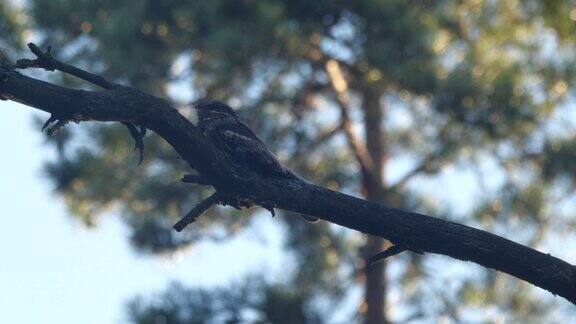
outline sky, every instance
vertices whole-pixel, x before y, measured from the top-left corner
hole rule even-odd
[[[5,147],[4,157],[0,161],[0,285],[0,323],[81,323],[90,324],[125,323],[127,319],[124,306],[130,298],[163,290],[170,282],[179,281],[189,285],[206,287],[225,284],[244,275],[264,269],[277,276],[282,276],[281,236],[271,217],[262,217],[259,225],[226,244],[202,243],[183,254],[164,258],[142,256],[133,251],[127,239],[127,230],[115,215],[106,215],[94,230],[88,230],[67,214],[64,204],[52,191],[41,171],[42,164],[53,152],[41,144],[44,136],[32,121],[34,115],[49,118],[46,114],[12,102],[0,101],[0,139]],[[257,240],[246,238],[260,236]]]

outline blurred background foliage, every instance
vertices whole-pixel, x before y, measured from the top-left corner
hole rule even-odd
[[[576,4],[567,0],[490,1],[486,0],[402,1],[210,0],[206,1],[144,0],[29,0],[19,7],[0,4],[0,41],[3,48],[16,48],[31,37],[52,45],[63,60],[170,99],[181,112],[193,120],[192,101],[205,96],[229,102],[289,167],[314,183],[398,207],[423,212],[482,228],[543,250],[574,245],[573,189],[576,183],[575,122],[573,85],[575,78]],[[257,273],[230,287],[203,289],[175,284],[156,296],[135,298],[128,306],[129,318],[138,323],[270,322],[275,323],[322,323],[335,321],[335,309],[346,303],[344,320],[371,323],[420,321],[539,322],[543,320],[560,322],[576,315],[567,303],[508,276],[440,257],[405,254],[365,272],[363,258],[382,249],[387,243],[321,222],[311,225],[292,215],[282,216],[275,222],[284,229],[285,250],[291,254],[289,271],[280,279]],[[73,214],[88,226],[96,226],[101,215],[115,213],[132,229],[130,239],[136,249],[148,255],[168,255],[204,240],[225,241],[257,223],[261,210],[236,211],[216,207],[181,235],[171,230],[171,225],[210,189],[179,185],[178,180],[189,169],[168,146],[154,135],[146,137],[146,159],[140,168],[127,131],[119,125],[83,125],[46,140],[58,151],[58,159],[46,162],[45,172]],[[70,86],[89,87],[62,74],[57,81]],[[552,250],[559,257],[567,252]]]

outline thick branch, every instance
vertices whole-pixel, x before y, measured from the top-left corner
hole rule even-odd
[[[57,116],[73,116],[75,121],[128,122],[144,126],[158,134],[163,138],[194,168],[203,174],[211,175],[210,179],[215,186],[224,186],[228,178],[219,176],[219,168],[225,166],[230,172],[227,176],[234,174],[238,175],[241,171],[223,154],[206,139],[191,123],[166,101],[147,94],[137,89],[128,87],[121,87],[103,91],[90,91],[69,89],[46,82],[28,77],[14,71],[8,70],[4,66],[3,73],[5,81],[0,82],[0,96],[44,111]]]
[[[391,208],[316,186],[296,179],[264,178],[232,163],[223,153],[216,148],[184,117],[165,101],[132,88],[122,87],[104,91],[85,91],[68,89],[21,75],[6,68],[5,64],[0,66],[0,96],[56,115],[69,114],[80,120],[131,122],[141,124],[154,131],[167,141],[187,163],[213,184],[217,191],[236,201],[238,206],[260,205],[265,207],[280,208],[298,213],[315,216],[333,223],[390,240],[394,244],[411,251],[440,254],[467,261],[507,273],[561,296],[576,304],[576,267],[559,259],[481,230],[424,215]]]
[[[388,258],[398,254],[402,252],[406,251],[406,249],[398,245],[394,245],[379,253],[369,258],[368,262],[370,266],[371,265],[383,261]]]

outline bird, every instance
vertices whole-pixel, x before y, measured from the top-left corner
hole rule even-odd
[[[298,176],[279,162],[277,158],[266,145],[252,130],[248,125],[243,122],[235,111],[229,105],[217,100],[202,99],[198,101],[194,107],[197,111],[198,120],[197,125],[198,129],[215,145],[230,157],[233,161],[246,167],[256,173],[265,177],[294,179],[301,180]],[[302,214],[301,216],[309,222],[317,222],[318,218],[311,216]]]

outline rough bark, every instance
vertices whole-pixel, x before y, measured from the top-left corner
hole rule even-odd
[[[69,89],[31,78],[16,72],[4,62],[0,62],[0,96],[52,114],[59,118],[68,118],[75,121],[128,122],[142,125],[155,132],[170,144],[185,161],[213,184],[214,188],[224,197],[223,202],[237,207],[258,205],[268,208],[275,207],[303,214],[312,215],[332,223],[389,240],[394,244],[419,253],[435,253],[474,263],[504,272],[561,296],[576,304],[576,267],[562,260],[506,239],[478,229],[420,214],[396,209],[323,188],[297,179],[267,178],[253,173],[233,163],[207,139],[191,123],[166,101],[130,87],[119,87],[103,91],[89,91]]]

